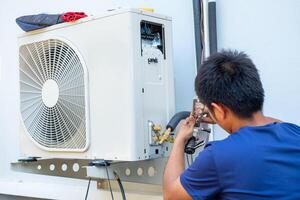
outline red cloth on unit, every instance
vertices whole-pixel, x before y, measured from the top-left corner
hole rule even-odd
[[[72,22],[82,18],[87,17],[87,15],[83,12],[67,12],[62,15],[62,20],[65,22]]]

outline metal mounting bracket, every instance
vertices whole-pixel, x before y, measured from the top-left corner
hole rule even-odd
[[[116,172],[121,179],[126,182],[144,183],[151,184],[162,184],[163,170],[167,160],[167,158],[159,158],[155,159],[142,161],[131,162],[127,162],[111,163],[108,167],[109,178],[114,180],[114,176],[113,172]],[[87,166],[86,169],[87,177],[90,177],[94,179],[107,179],[106,167],[102,166]]]
[[[91,178],[94,180],[107,180],[106,166],[97,166],[99,165],[90,166],[91,161],[95,161],[96,160],[74,159],[45,159],[34,157],[36,158],[22,159],[16,162],[11,163],[11,169],[15,171],[37,174],[52,176],[66,177],[70,178],[83,179],[87,179]],[[159,158],[140,161],[128,162],[112,162],[107,168],[109,175],[110,180],[115,178],[113,172],[116,172],[122,181],[127,182],[141,183],[158,185],[162,184],[163,171],[167,161],[167,157],[162,157],[164,158]],[[208,139],[208,133],[198,128],[198,133],[204,138]],[[196,154],[201,151],[203,146],[196,151]]]
[[[11,163],[11,169],[15,171],[44,175],[64,177],[80,179],[86,179],[91,178],[97,180],[107,180],[106,168],[103,166],[89,166],[90,160],[59,159],[38,159],[37,161],[27,162],[20,162],[20,161]],[[130,162],[118,162],[112,163],[108,166],[108,170],[110,179],[114,179],[114,171],[118,174],[122,181],[129,182],[143,183],[150,184],[161,184],[162,182],[163,170],[167,160],[167,158],[158,158],[156,159],[146,160],[142,161]]]

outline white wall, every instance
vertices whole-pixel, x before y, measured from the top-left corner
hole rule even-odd
[[[264,114],[289,122],[300,124],[300,119],[299,115],[300,109],[300,61],[299,57],[300,37],[300,16],[299,12],[300,8],[300,0],[242,0],[217,0],[217,17],[218,39],[219,49],[226,48],[236,49],[244,51],[250,55],[260,72],[265,92]],[[225,135],[223,131],[217,128],[216,131],[216,138],[221,138]]]
[[[190,109],[190,100],[193,96],[194,58],[194,47],[192,14],[192,6],[191,1],[179,0],[162,1],[158,0],[147,1],[129,0],[125,1],[93,0],[80,1],[63,0],[41,1],[2,0],[0,4],[0,22],[1,26],[0,33],[0,55],[2,62],[2,77],[0,81],[0,105],[2,105],[0,113],[0,143],[1,147],[0,156],[0,193],[6,192],[24,194],[28,192],[33,196],[51,195],[52,199],[58,196],[67,199],[83,199],[86,185],[86,181],[31,175],[13,172],[9,168],[9,163],[18,158],[18,105],[17,100],[18,91],[17,50],[16,35],[20,31],[13,20],[19,15],[46,12],[53,13],[72,10],[84,11],[94,14],[108,8],[120,6],[131,7],[153,7],[157,12],[172,16],[174,23],[174,57],[176,81],[176,90],[177,110]],[[300,7],[300,1],[296,0],[217,0],[217,19],[219,48],[232,48],[246,51],[253,59],[260,71],[266,92],[265,113],[283,120],[300,124],[298,114],[300,107],[300,81],[298,77],[300,73],[300,62],[297,49],[300,45],[300,17],[299,13]],[[94,182],[91,188],[91,196],[95,199],[107,199],[108,193],[97,191]],[[152,196],[148,194],[131,194],[130,198],[147,199],[160,198],[158,194]],[[222,130],[217,130],[217,136],[223,137]],[[28,185],[29,181],[34,183]]]
[[[1,108],[0,115],[0,145],[1,149],[0,154],[0,193],[15,193],[19,195],[24,195],[28,194],[36,197],[47,196],[50,198],[79,199],[83,199],[87,182],[83,181],[53,177],[38,176],[29,174],[17,173],[10,170],[10,162],[17,160],[18,156],[18,95],[18,76],[17,35],[22,32],[15,23],[15,18],[21,15],[43,13],[59,13],[69,11],[84,11],[90,14],[95,14],[108,9],[120,7],[150,7],[155,9],[155,12],[171,16],[173,20],[174,56],[174,62],[176,81],[176,105],[178,110],[190,109],[191,100],[194,95],[193,90],[193,79],[195,72],[195,63],[192,2],[184,0],[173,0],[165,1],[155,0],[149,1],[143,0],[87,0],[83,1],[65,0],[38,1],[32,0],[2,0],[0,3],[0,46],[1,68],[0,91],[1,96],[0,101]],[[107,199],[108,193],[97,191],[93,181],[90,195],[95,197],[92,199]],[[162,198],[155,194],[151,195],[147,194],[141,195],[131,194],[130,198],[147,199]]]

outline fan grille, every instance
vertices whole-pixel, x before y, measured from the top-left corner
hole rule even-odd
[[[27,131],[34,141],[49,150],[83,150],[87,145],[86,116],[84,71],[82,63],[75,51],[67,44],[60,40],[54,39],[50,39],[21,46],[19,50],[20,90],[20,98],[21,116]],[[57,86],[57,94],[53,93],[52,89],[46,86],[50,81]],[[58,94],[58,98],[51,99],[53,105],[47,104],[47,100]]]

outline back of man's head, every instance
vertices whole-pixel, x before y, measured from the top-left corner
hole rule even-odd
[[[262,110],[264,99],[264,90],[257,69],[249,57],[245,53],[236,51],[225,51],[211,55],[202,65],[198,72],[195,82],[195,90],[200,102],[209,107],[213,103],[219,103],[229,108],[233,113],[242,118],[250,118],[254,112]]]

